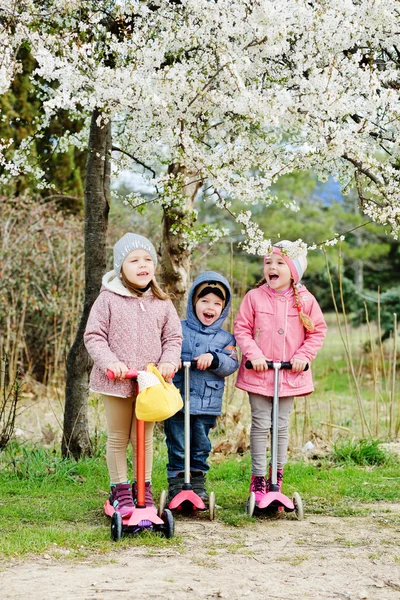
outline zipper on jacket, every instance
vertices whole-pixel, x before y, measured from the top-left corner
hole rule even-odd
[[[260,337],[260,328],[257,328],[256,331],[255,336],[255,340],[258,345],[259,345]]]

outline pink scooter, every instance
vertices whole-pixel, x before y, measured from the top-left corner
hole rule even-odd
[[[114,541],[118,541],[122,537],[122,533],[137,533],[145,530],[149,530],[161,532],[167,538],[172,538],[174,534],[174,520],[171,511],[167,509],[160,510],[158,515],[153,509],[146,507],[145,500],[145,430],[144,421],[137,420],[136,437],[137,435],[137,455],[136,459],[137,469],[137,502],[135,508],[130,516],[123,516],[113,508],[108,499],[104,505],[104,513],[111,518],[111,537]],[[130,379],[137,380],[137,370],[129,370],[125,377]],[[107,375],[110,380],[114,380],[114,373],[108,369]]]
[[[193,490],[190,481],[190,369],[196,369],[197,365],[197,360],[185,361],[182,364],[184,371],[184,390],[185,394],[184,419],[184,442],[185,446],[184,467],[184,483],[180,492],[169,502],[168,507],[170,510],[183,512],[181,514],[189,514],[197,510],[204,511],[208,508],[210,520],[214,520],[216,511],[215,493],[210,491],[208,503],[208,507],[198,495]],[[161,495],[160,500],[160,512],[165,505],[167,498],[167,494],[164,490]],[[209,367],[212,368],[213,364]]]
[[[277,456],[278,434],[279,393],[279,373],[280,369],[291,369],[292,365],[288,362],[277,362],[267,361],[268,368],[274,368],[274,393],[272,415],[271,465],[271,479],[270,488],[268,492],[264,494],[260,501],[256,503],[255,493],[251,492],[248,499],[246,509],[247,513],[252,517],[254,513],[272,515],[282,508],[287,512],[294,512],[298,520],[303,520],[304,516],[303,504],[300,496],[298,492],[294,492],[292,500],[280,492],[277,482]],[[253,369],[251,361],[247,361],[245,365],[247,369]],[[307,363],[305,370],[308,370],[309,366]]]

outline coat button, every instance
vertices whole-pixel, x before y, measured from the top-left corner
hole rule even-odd
[[[278,331],[278,332],[280,335],[284,334],[284,331],[281,327]]]
[[[199,347],[200,345],[200,343],[196,343],[196,347]]]

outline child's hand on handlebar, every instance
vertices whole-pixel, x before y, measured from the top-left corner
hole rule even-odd
[[[252,360],[251,361],[252,366],[255,371],[263,371],[268,370],[268,366],[267,363],[268,359],[263,356],[263,357]]]
[[[291,359],[290,363],[292,364],[292,372],[296,372],[298,373],[304,371],[307,365],[307,362],[299,359]]]
[[[167,362],[163,363],[160,363],[157,367],[158,370],[164,379],[168,382],[170,382],[174,376],[176,372],[176,368],[174,364]]]
[[[205,353],[193,359],[197,361],[197,369],[200,370],[205,370],[210,366],[212,362],[214,357],[211,353]]]
[[[117,361],[111,364],[105,369],[106,375],[108,370],[112,371],[114,374],[114,379],[121,379],[121,380],[125,378],[125,376],[129,369],[128,368],[124,363],[120,361]]]

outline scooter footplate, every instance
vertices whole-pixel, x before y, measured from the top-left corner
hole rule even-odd
[[[160,517],[156,513],[153,508],[149,508],[134,508],[132,514],[127,516],[122,516],[122,523],[124,527],[133,527],[140,526],[147,527],[152,524],[163,525],[164,523]],[[104,505],[104,510],[105,514],[111,518],[114,514],[115,510],[108,500]],[[146,521],[151,523],[141,523]]]
[[[206,506],[202,499],[192,490],[183,490],[177,494],[170,502],[168,506],[169,510],[176,510],[185,503],[190,503],[194,507],[199,510],[206,510]]]
[[[272,506],[273,505],[277,507],[283,506],[286,512],[294,511],[295,509],[293,502],[287,497],[283,494],[279,492],[269,492],[262,497],[262,498],[256,505],[259,510],[262,510]]]
[[[128,527],[135,526],[140,526],[141,522],[149,521],[153,524],[160,525],[164,524],[163,520],[157,515],[153,508],[149,508],[135,508],[131,516],[126,523]],[[148,526],[147,523],[142,526]],[[126,520],[123,520],[124,525]]]

